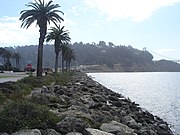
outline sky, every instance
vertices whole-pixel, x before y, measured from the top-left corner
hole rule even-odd
[[[99,41],[111,42],[117,45],[123,45],[127,46],[130,45],[134,48],[141,50],[145,47],[149,52],[153,54],[155,60],[163,59],[172,60],[180,60],[180,0],[53,0],[53,4],[59,4],[61,7],[58,9],[64,12],[64,16],[60,14],[64,21],[60,25],[65,27],[66,30],[69,30],[72,43],[77,42],[90,43],[94,42],[99,44]],[[0,9],[0,47],[12,46],[37,45],[39,37],[39,28],[35,23],[27,29],[21,28],[21,21],[19,21],[20,13],[23,10],[30,9],[25,6],[29,2],[35,0],[1,0]],[[48,29],[53,25],[51,24]],[[47,2],[50,0],[44,0]]]

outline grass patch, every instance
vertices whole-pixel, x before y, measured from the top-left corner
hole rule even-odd
[[[0,78],[10,78],[15,77],[17,76],[0,76]]]
[[[47,75],[49,76],[36,77],[34,76],[26,77],[18,81],[19,83],[23,83],[28,84],[33,87],[40,87],[46,85],[50,85],[55,81],[53,76],[51,76]]]
[[[55,127],[57,122],[59,122],[60,118],[60,117],[49,111],[49,109],[45,106],[35,104],[30,102],[24,101],[22,102],[13,102],[5,106],[3,111],[0,112],[0,131],[3,132],[11,133],[15,132],[19,130],[26,129],[42,129],[53,128]]]
[[[29,85],[24,83],[14,82],[6,82],[4,83],[0,83],[0,92],[6,97],[5,100],[7,100],[7,98],[12,100],[16,100],[15,101],[23,99],[27,94],[30,94],[33,87]],[[0,103],[2,103],[1,101]]]
[[[60,85],[67,85],[72,79],[73,73],[71,72],[64,72],[66,73],[61,73],[53,75],[55,80],[55,84]]]
[[[6,99],[6,97],[1,91],[0,93],[0,105],[4,103]]]

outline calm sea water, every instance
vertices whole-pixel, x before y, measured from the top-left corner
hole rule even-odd
[[[92,76],[94,80],[95,80],[114,91],[119,93],[127,97],[139,104],[143,108],[147,109],[151,113],[160,117],[164,120],[169,123],[172,130],[175,134],[180,135],[180,72],[147,72],[143,73],[88,73],[88,75]]]

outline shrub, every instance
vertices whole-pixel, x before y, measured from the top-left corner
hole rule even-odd
[[[42,105],[46,105],[47,106],[52,103],[59,103],[60,101],[60,99],[56,96],[44,94],[40,93],[42,94],[37,94],[32,96],[29,100],[30,102],[35,103]]]
[[[20,100],[24,98],[24,96],[25,96],[31,93],[32,88],[33,90],[32,86],[29,85],[24,83],[16,83],[13,85],[17,88],[13,91],[13,93],[9,95],[9,98],[13,100]]]
[[[4,82],[6,83],[1,83],[0,86],[0,91],[5,95],[7,95],[5,96],[11,99],[16,100],[22,99],[21,98],[25,95],[30,94],[32,87],[29,85],[24,83],[14,82]]]
[[[15,102],[8,104],[4,107],[4,110],[0,112],[0,131],[10,133],[15,132],[19,130],[26,129],[30,129],[37,128],[42,129],[53,128],[57,125],[56,124],[60,119],[58,116],[48,110],[49,109],[45,106],[35,104],[25,101],[21,102],[19,102],[15,103]]]
[[[32,86],[33,87],[40,87],[44,85],[48,85],[52,84],[53,81],[54,83],[54,77],[50,76],[37,77],[31,76],[32,77],[27,77],[20,80],[19,82],[22,83],[28,84]]]
[[[1,91],[0,93],[0,105],[4,103],[6,99],[6,97]]]
[[[71,80],[72,74],[71,72],[67,72],[63,73],[54,75],[55,79],[55,83],[61,85],[67,85],[67,82],[68,84]]]

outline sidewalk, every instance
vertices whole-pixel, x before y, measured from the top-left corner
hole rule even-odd
[[[16,81],[23,78],[28,76],[29,75],[24,72],[16,72],[4,71],[4,73],[0,73],[0,83],[3,83],[9,81]]]

